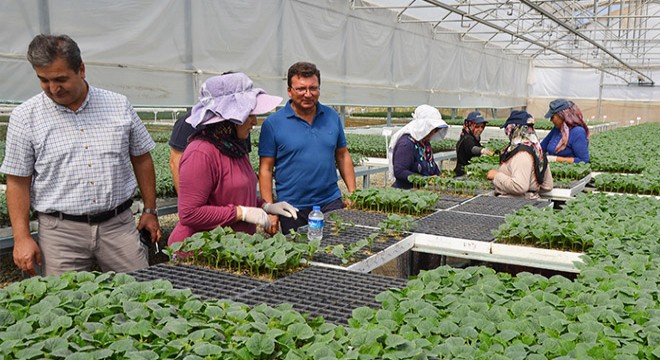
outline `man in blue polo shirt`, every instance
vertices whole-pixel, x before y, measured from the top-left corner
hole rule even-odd
[[[313,63],[299,62],[289,68],[287,77],[288,93],[290,99],[284,107],[268,117],[261,127],[259,146],[260,165],[259,182],[261,197],[268,202],[273,203],[273,175],[275,175],[277,201],[285,201],[299,209],[298,219],[280,217],[283,234],[306,224],[313,206],[320,205],[323,213],[343,207],[341,192],[337,184],[337,168],[350,193],[356,189],[356,182],[354,170],[340,118],[336,111],[319,103],[320,87],[320,72]],[[277,219],[271,219],[271,232],[277,231]]]

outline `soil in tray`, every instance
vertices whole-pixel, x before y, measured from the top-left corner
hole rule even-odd
[[[367,239],[371,234],[378,233],[378,237],[374,241],[370,252],[368,244],[354,255],[347,264],[342,264],[342,259],[334,254],[321,252],[314,255],[313,261],[329,264],[338,265],[347,265],[367,258],[395,244],[402,239],[408,236],[410,233],[398,233],[396,236],[382,232],[376,229],[359,226],[348,226],[338,232],[333,231],[332,226],[328,226],[324,227],[323,236],[321,243],[320,249],[330,246],[331,247],[342,245],[347,249],[362,239]]]
[[[498,228],[504,221],[503,217],[463,213],[451,211],[439,211],[418,221],[413,225],[412,232],[463,239],[493,242],[494,238],[491,231]]]
[[[184,264],[158,264],[128,274],[133,276],[140,281],[148,281],[158,279],[162,279],[170,281],[175,288],[184,289],[189,288],[195,294],[205,298],[224,299],[233,299],[242,293],[247,292],[264,285],[269,284],[269,282],[256,279],[246,276]]]
[[[490,196],[480,196],[451,209],[453,211],[502,216],[513,213],[518,210],[527,205],[529,205],[540,208],[546,207],[551,205],[551,202],[543,201],[514,198]]]
[[[376,295],[391,288],[404,288],[407,284],[407,280],[341,270],[317,267],[311,267],[297,273],[240,296],[234,300],[251,305],[265,303],[271,306],[276,306],[283,303],[290,303],[297,311],[315,316],[323,316],[326,321],[345,324],[352,315],[352,310],[361,306],[380,307],[375,300]]]

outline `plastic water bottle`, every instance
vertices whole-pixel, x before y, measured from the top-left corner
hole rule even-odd
[[[321,240],[323,235],[324,220],[324,216],[320,209],[320,206],[313,206],[313,210],[309,213],[308,218],[308,240]]]

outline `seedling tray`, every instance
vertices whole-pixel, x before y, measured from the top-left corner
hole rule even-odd
[[[324,227],[323,236],[321,243],[321,248],[332,246],[343,245],[345,249],[363,239],[367,238],[374,233],[380,234],[373,243],[370,254],[368,251],[368,245],[354,255],[349,263],[345,265],[365,259],[397,243],[402,239],[410,235],[409,233],[401,233],[397,236],[390,235],[373,228],[356,225],[357,226],[347,226],[344,230],[334,233],[331,226]],[[342,265],[342,259],[335,255],[319,252],[313,256],[313,261],[321,263],[336,265]]]
[[[162,279],[170,281],[175,288],[185,289],[188,288],[195,294],[204,298],[223,299],[232,299],[241,294],[267,284],[270,282],[255,279],[247,276],[235,274],[188,265],[182,264],[157,264],[128,274],[133,276],[139,281],[148,281],[158,279]]]
[[[481,215],[441,210],[418,221],[413,225],[412,232],[463,239],[483,241],[489,242],[494,240],[494,236],[491,234],[492,230],[497,229],[504,221],[504,217],[485,215]]]
[[[253,306],[263,303],[273,306],[285,303],[291,303],[294,309],[302,313],[309,313],[312,317],[321,316],[327,321],[339,324],[346,324],[348,319],[352,316],[353,309],[364,306],[375,308],[380,306],[375,300],[376,295],[390,288],[404,288],[407,284],[407,280],[382,276],[359,273],[344,270],[316,267],[310,267],[301,271],[249,292],[243,294],[234,300]]]
[[[353,224],[366,226],[378,228],[380,222],[387,219],[387,213],[368,211],[363,210],[345,209],[340,209],[331,212],[326,215],[328,226],[332,227],[332,222],[328,219],[330,219],[329,214],[337,214],[344,222],[348,223],[352,222]]]
[[[544,198],[559,199],[567,199],[575,197],[578,193],[582,192],[588,183],[591,179],[591,173],[581,180],[571,181],[571,188],[553,188],[550,192],[540,193],[540,196]]]
[[[514,198],[489,196],[479,196],[456,207],[451,209],[452,211],[491,215],[502,216],[513,213],[518,210],[527,205],[529,205],[540,208],[551,206],[551,202],[543,200],[534,200]]]

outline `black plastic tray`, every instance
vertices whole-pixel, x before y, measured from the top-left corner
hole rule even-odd
[[[129,273],[139,281],[148,281],[158,279],[162,279],[170,281],[174,287],[182,289],[189,288],[195,294],[205,298],[224,299],[233,299],[240,294],[270,283],[269,282],[256,279],[247,276],[235,274],[183,264],[159,264]]]
[[[551,202],[543,200],[533,200],[516,198],[489,196],[479,196],[450,210],[454,211],[501,216],[513,213],[527,205],[529,205],[540,208],[551,206]]]
[[[368,245],[354,255],[350,263],[344,265],[347,265],[365,259],[395,244],[411,234],[403,232],[395,236],[384,233],[376,229],[357,225],[353,226],[348,225],[345,229],[341,230],[337,233],[333,231],[332,226],[325,226],[321,243],[321,248],[332,246],[343,245],[345,249],[363,239],[367,238],[374,233],[380,234],[372,244],[371,253],[367,253],[368,249]],[[338,265],[342,265],[342,260],[337,255],[319,252],[313,256],[313,261],[327,264]]]
[[[491,231],[498,228],[504,221],[503,217],[463,213],[451,211],[439,211],[416,222],[411,231],[420,233],[464,239],[490,242],[494,240]]]
[[[390,288],[404,288],[407,284],[407,280],[321,267],[310,267],[301,271],[249,292],[243,294],[234,300],[253,306],[263,303],[273,306],[285,303],[291,303],[294,309],[302,313],[309,313],[312,317],[323,316],[325,320],[339,324],[345,324],[352,315],[353,309],[364,306],[375,308],[380,306],[375,300],[376,295]]]

